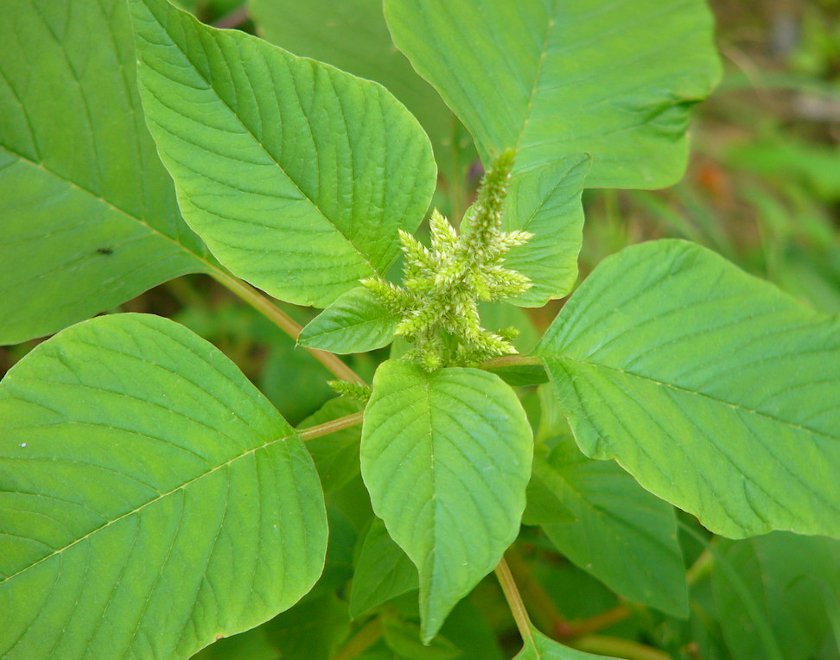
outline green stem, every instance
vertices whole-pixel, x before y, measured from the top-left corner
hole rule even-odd
[[[531,629],[531,624],[521,596],[506,560],[503,557],[495,570],[496,575],[515,621],[521,637],[526,644],[530,641],[533,645],[533,635]]]
[[[710,573],[714,565],[714,556],[707,546],[703,551],[687,572],[686,577],[688,586],[691,586]]]
[[[382,627],[381,620],[377,617],[370,621],[343,645],[333,657],[332,660],[350,660],[360,655],[376,642],[382,636]]]
[[[358,412],[343,417],[297,431],[300,438],[305,441],[331,434],[341,430],[355,426],[362,423],[363,419],[363,412]]]
[[[570,625],[560,613],[549,595],[531,573],[525,561],[512,547],[506,554],[506,560],[512,575],[531,611],[538,628],[547,631],[561,631]]]
[[[585,652],[622,658],[626,660],[671,660],[671,656],[663,651],[629,640],[618,638],[592,635],[565,642],[569,646]]]
[[[541,366],[543,363],[539,357],[534,356],[508,355],[484,361],[480,364],[480,368],[484,369],[488,369],[513,366]]]
[[[219,283],[265,316],[283,331],[296,341],[300,334],[302,327],[287,314],[254,288],[218,269],[212,269],[209,274]],[[323,351],[309,348],[305,349],[331,373],[341,380],[363,384],[367,383],[348,366],[336,355]]]

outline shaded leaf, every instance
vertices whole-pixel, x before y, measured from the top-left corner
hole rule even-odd
[[[609,660],[607,656],[595,655],[567,647],[547,637],[532,627],[530,637],[525,640],[525,644],[521,652],[515,656],[517,660],[590,660],[598,658],[602,660]]]
[[[350,615],[355,618],[399,595],[418,588],[418,576],[416,567],[401,549],[390,537],[383,522],[376,517],[365,535],[356,563],[350,600]]]
[[[682,553],[677,538],[676,516],[672,507],[641,488],[633,478],[612,462],[594,461],[583,456],[570,440],[559,442],[546,458],[536,455],[534,473],[544,475],[557,497],[572,513],[573,521],[543,524],[543,528],[552,543],[571,561],[604,582],[611,589],[627,599],[654,607],[674,616],[685,617],[688,613],[688,597]]]

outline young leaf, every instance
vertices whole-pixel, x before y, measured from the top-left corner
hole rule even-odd
[[[516,660],[610,660],[610,657],[591,654],[564,646],[547,637],[531,626],[531,635],[524,640],[525,644],[520,653],[515,656]]]
[[[691,105],[705,97],[718,79],[720,66],[713,43],[713,20],[705,0],[685,0],[663,3],[659,0],[568,0],[560,3],[555,0],[483,0],[479,5],[438,0],[385,0],[385,15],[394,40],[420,74],[432,83],[474,136],[483,160],[507,148],[517,148],[519,166],[529,169],[553,163],[560,158],[586,153],[593,155],[592,171],[587,184],[594,187],[659,187],[672,184],[681,176],[687,157],[686,133]]]
[[[716,563],[727,562],[727,570],[720,570],[723,566],[717,566],[712,576],[712,584],[726,643],[734,657],[780,657],[786,660],[803,660],[817,656],[820,648],[834,640],[828,608],[840,605],[840,542],[827,538],[797,536],[789,533],[774,533],[763,537],[735,542],[727,541],[717,545]],[[728,579],[733,571],[742,583],[736,586]],[[754,612],[764,619],[760,623],[752,620]],[[752,608],[745,605],[744,598],[752,599]],[[773,637],[768,648],[767,634]]]
[[[322,492],[311,458],[293,430],[227,358],[211,345],[172,321],[144,314],[101,317],[76,325],[35,348],[10,370],[0,385],[0,511],[4,550],[0,555],[0,601],[4,614],[0,653],[5,658],[61,657],[188,656],[219,638],[250,629],[289,607],[311,588],[323,569],[327,538],[326,517]]]
[[[694,514],[712,531],[736,538],[777,529],[840,536],[840,372],[840,321],[804,308],[767,283],[748,276],[718,256],[694,244],[671,240],[635,245],[603,261],[564,307],[536,350],[543,356],[580,447],[590,458],[615,459],[649,491]]]
[[[365,536],[356,562],[350,599],[350,614],[354,619],[363,614],[395,597],[418,588],[418,575],[414,564],[389,536],[384,524],[377,518],[372,523]]]
[[[343,294],[303,329],[298,340],[301,345],[341,354],[365,352],[384,347],[393,340],[395,329],[400,319],[399,315],[392,313],[366,288],[358,287]]]
[[[206,250],[179,216],[172,183],[160,162],[142,118],[136,87],[129,15],[123,2],[39,2],[35,0],[8,0],[0,17],[0,43],[4,44],[0,71],[0,211],[3,228],[0,238],[0,344],[16,343],[47,334],[133,298],[146,289],[179,275],[216,268],[206,258]]]
[[[326,306],[361,279],[383,272],[399,254],[398,229],[415,230],[427,209],[435,183],[435,167],[428,138],[408,111],[381,86],[307,59],[299,58],[246,33],[211,29],[163,0],[130,0],[138,54],[140,91],[147,120],[162,159],[173,178],[184,218],[205,240],[219,260],[238,275],[279,298],[301,304]]]
[[[611,462],[592,461],[583,456],[570,440],[558,443],[546,459],[538,455],[535,464],[535,473],[551,472],[557,497],[572,511],[574,521],[544,524],[543,529],[550,540],[569,560],[601,580],[614,591],[627,599],[654,607],[674,616],[685,617],[688,613],[688,597],[682,553],[677,538],[676,516],[672,507],[641,488],[632,477]]]
[[[373,394],[366,409],[361,448],[361,468],[375,514],[384,520],[389,533],[418,568],[420,583],[420,609],[424,639],[428,641],[436,634],[449,610],[493,569],[518,532],[533,453],[530,426],[516,396],[497,376],[472,368],[451,368],[428,373],[416,365],[389,360],[380,366],[374,379]]]

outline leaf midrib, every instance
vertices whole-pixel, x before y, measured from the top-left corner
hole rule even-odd
[[[208,476],[262,450],[284,441],[300,436],[292,428],[291,433],[284,436],[269,440],[257,446],[240,453],[204,472],[150,499],[131,510],[109,520],[78,538],[70,542],[28,565],[0,580],[0,585],[4,584],[33,568],[53,558],[62,554],[73,547],[91,538],[108,528],[128,518],[138,514],[145,509],[189,487]]]
[[[42,163],[36,162],[5,145],[0,145],[0,149],[6,152],[19,161],[28,165],[96,200],[124,217],[141,225],[152,234],[169,242],[194,259],[209,271],[222,274],[226,274],[214,264],[205,259],[176,239],[166,234],[152,226],[143,218],[122,208],[105,197],[97,194],[75,181],[47,167]]]

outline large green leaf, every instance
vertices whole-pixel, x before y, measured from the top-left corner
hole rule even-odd
[[[615,459],[649,491],[698,516],[709,529],[726,536],[741,537],[777,529],[840,536],[840,322],[835,318],[810,311],[765,282],[750,277],[710,251],[690,243],[670,239],[633,246],[603,261],[573,296],[548,331],[537,350],[545,360],[580,447],[590,458]]]
[[[209,269],[204,248],[180,218],[171,181],[158,158],[143,121],[135,85],[134,58],[127,9],[122,1],[52,2],[44,0],[8,0],[0,17],[0,186],[0,264],[0,343],[14,343],[47,334],[117,305],[172,277]]]
[[[532,460],[532,438],[528,421],[515,394],[497,376],[476,369],[450,368],[428,373],[414,365],[392,360],[381,364],[374,379],[373,393],[365,412],[361,450],[361,468],[374,511],[383,520],[391,536],[417,566],[420,580],[420,607],[424,640],[430,640],[440,627],[448,611],[496,566],[506,548],[517,537]]]
[[[682,175],[687,155],[686,133],[690,107],[707,95],[720,74],[713,43],[712,16],[704,0],[637,0],[631,3],[624,0],[482,0],[472,3],[443,0],[385,0],[385,15],[394,40],[420,74],[432,83],[474,136],[483,159],[508,148],[517,148],[519,165],[529,169],[552,164],[561,158],[588,152],[594,158],[588,185],[603,187],[659,187],[673,183]]]
[[[583,456],[570,440],[558,443],[547,457],[537,456],[534,472],[550,479],[557,496],[572,512],[574,520],[542,525],[544,530],[551,541],[569,560],[601,580],[614,591],[630,600],[655,607],[674,616],[686,616],[688,612],[688,597],[682,553],[677,538],[676,516],[672,507],[641,488],[632,477],[611,462],[593,461]]]
[[[4,658],[186,657],[216,639],[249,629],[289,607],[311,588],[324,566],[327,531],[323,497],[312,460],[293,430],[227,358],[211,345],[172,321],[146,315],[118,315],[97,318],[69,328],[35,349],[10,370],[0,385],[0,609],[3,613],[0,653]]]
[[[173,178],[184,218],[205,240],[215,255],[232,271],[275,296],[295,303],[325,306],[363,277],[383,272],[399,254],[398,228],[414,231],[425,213],[435,184],[435,167],[429,142],[416,120],[382,87],[305,58],[299,58],[243,32],[210,29],[163,0],[130,0],[139,59],[139,83],[146,117],[162,158]]]
[[[725,640],[734,658],[758,657],[802,660],[815,657],[826,642],[833,642],[832,628],[827,607],[837,607],[840,602],[840,542],[828,538],[798,536],[779,532],[761,537],[740,541],[726,541],[716,546],[716,565],[712,582]],[[733,584],[731,577],[733,573],[741,584]]]

